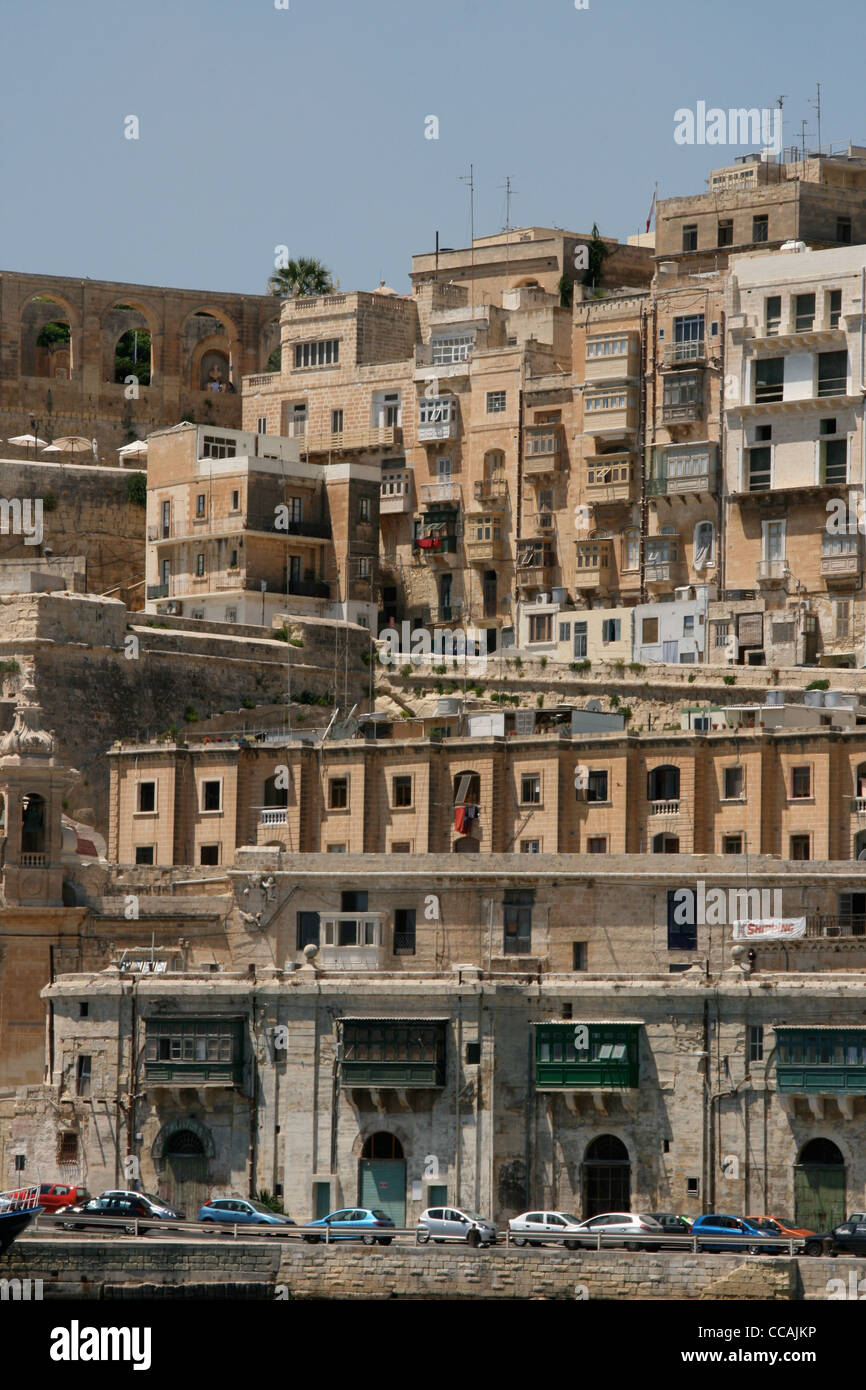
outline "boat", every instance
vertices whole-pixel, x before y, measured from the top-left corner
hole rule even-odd
[[[0,1193],[0,1255],[4,1254],[18,1236],[43,1209],[39,1203],[39,1185]]]

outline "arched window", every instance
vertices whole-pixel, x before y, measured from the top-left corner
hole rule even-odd
[[[480,774],[473,770],[466,770],[456,773],[453,780],[454,802],[455,806],[463,806],[471,804],[478,805],[480,801]]]
[[[655,854],[679,854],[679,839],[676,835],[672,835],[665,832],[660,832],[652,837],[651,846],[651,852]]]
[[[831,1140],[824,1138],[815,1138],[805,1144],[800,1153],[798,1161],[800,1165],[844,1166],[844,1158],[837,1145]]]
[[[491,450],[484,454],[483,470],[485,479],[495,479],[501,477],[504,470],[505,462],[505,456],[503,451],[499,450]]]
[[[623,569],[628,570],[637,570],[639,566],[640,544],[640,533],[636,527],[625,531],[623,538]]]
[[[263,804],[265,808],[284,808],[288,806],[288,787],[277,785],[278,779],[276,775],[266,779],[264,785]],[[280,781],[285,779],[281,776]]]
[[[709,521],[702,521],[695,524],[693,539],[693,569],[700,571],[715,564],[715,529],[713,523]]]
[[[361,1157],[366,1160],[377,1159],[404,1160],[404,1153],[402,1145],[396,1136],[388,1132],[379,1131],[367,1137],[364,1143]]]
[[[192,1131],[187,1129],[177,1131],[169,1138],[165,1151],[166,1156],[205,1156],[205,1149],[200,1137]]]
[[[613,1212],[626,1212],[630,1210],[630,1163],[628,1151],[624,1143],[613,1135],[602,1135],[591,1141],[586,1150],[583,1166],[583,1183],[584,1191],[583,1214],[585,1218]]]
[[[678,801],[680,796],[680,769],[672,765],[661,765],[649,771],[648,775],[647,796],[648,801]]]

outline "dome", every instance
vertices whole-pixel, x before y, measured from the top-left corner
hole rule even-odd
[[[385,284],[383,279],[373,293],[390,296],[400,297],[398,292]]]
[[[57,748],[53,734],[41,728],[41,708],[35,701],[35,688],[29,681],[23,687],[16,707],[12,728],[0,737],[0,759],[7,757],[29,757],[52,758]]]

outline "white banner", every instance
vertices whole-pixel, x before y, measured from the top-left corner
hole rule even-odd
[[[806,936],[806,917],[790,918],[771,918],[756,920],[735,921],[733,925],[733,940],[766,939],[779,939]]]

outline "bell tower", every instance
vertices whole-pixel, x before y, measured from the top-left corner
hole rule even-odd
[[[57,764],[55,737],[41,727],[41,709],[35,702],[35,688],[28,682],[22,689],[16,708],[12,728],[0,738],[0,866],[3,900],[6,907],[39,907],[62,906],[62,798],[73,780],[70,773]]]

